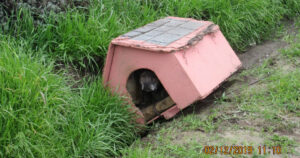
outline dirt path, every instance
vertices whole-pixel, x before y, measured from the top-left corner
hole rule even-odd
[[[285,71],[295,70],[296,66],[282,56],[279,50],[288,47],[287,43],[281,39],[288,36],[295,36],[297,30],[293,23],[288,23],[287,30],[280,38],[267,41],[260,45],[253,47],[245,53],[238,55],[243,64],[243,69],[234,75],[212,94],[204,100],[198,102],[184,110],[173,119],[168,121],[155,122],[152,127],[147,136],[143,137],[138,143],[133,144],[132,148],[150,148],[153,153],[158,150],[158,154],[171,151],[171,154],[166,154],[176,157],[207,157],[203,152],[204,147],[208,145],[223,146],[240,145],[253,147],[252,157],[300,157],[300,116],[291,112],[283,113],[274,111],[274,107],[267,105],[273,102],[264,103],[264,99],[251,100],[260,94],[257,89],[265,89],[270,86],[268,78],[277,72],[277,70],[286,67]],[[282,154],[272,154],[271,148],[279,144],[282,148]],[[259,146],[265,146],[270,148],[265,155],[259,153]],[[250,155],[228,155],[224,157],[244,157]],[[224,155],[217,154],[213,156],[219,157]],[[248,106],[249,103],[256,104],[252,106]],[[168,149],[159,149],[161,146]],[[271,154],[267,154],[269,150]]]

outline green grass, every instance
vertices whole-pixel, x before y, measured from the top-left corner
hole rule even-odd
[[[285,40],[292,46],[288,49],[284,49],[281,51],[282,53],[283,54],[291,59],[297,60],[298,58],[299,60],[300,54],[300,34],[298,34],[296,38],[291,38],[289,37]]]
[[[133,141],[136,137],[137,129],[133,119],[133,114],[128,112],[128,106],[117,96],[111,95],[110,92],[101,85],[101,79],[95,79],[92,81],[86,81],[83,87],[78,90],[72,89],[70,85],[72,81],[64,76],[63,72],[53,73],[53,62],[47,62],[47,66],[38,58],[32,54],[36,53],[22,45],[10,38],[1,36],[0,47],[0,133],[0,157],[100,157],[115,156],[119,155],[119,150],[125,147]]]
[[[42,49],[44,53],[56,60],[61,60],[66,62],[64,63],[78,63],[84,68],[89,66],[89,64],[97,62],[94,59],[95,56],[99,57],[103,60],[106,54],[108,46],[112,38],[113,38],[132,29],[145,24],[158,18],[153,10],[149,13],[149,8],[141,9],[141,6],[136,1],[128,1],[126,2],[120,1],[113,2],[107,1],[96,2],[91,4],[91,6],[87,12],[80,9],[70,9],[66,12],[58,14],[50,13],[50,15],[44,18],[45,24],[35,25],[30,11],[25,8],[20,10],[16,15],[16,20],[12,20],[3,27],[8,29],[7,30],[3,29],[3,33],[23,38],[31,42],[34,50]],[[84,59],[89,62],[83,63]]]
[[[149,143],[146,147],[139,146],[141,147],[134,147],[123,150],[123,157],[126,158],[160,158],[171,157],[173,158],[178,157],[201,158],[208,158],[212,156],[203,153],[202,151],[203,147],[200,145],[196,143],[192,144],[186,145],[162,144],[160,144],[162,145],[154,148],[156,149],[152,149],[152,147]]]
[[[8,34],[24,38],[32,42],[33,50],[42,49],[48,55],[58,60],[62,60],[66,62],[76,63],[80,65],[84,68],[90,66],[91,63],[100,62],[94,58],[99,57],[101,62],[97,64],[101,66],[107,51],[108,45],[112,38],[157,19],[167,16],[172,16],[189,17],[201,20],[209,20],[214,22],[219,25],[222,31],[230,43],[232,47],[239,51],[243,51],[249,46],[260,42],[269,37],[284,17],[293,18],[300,14],[300,3],[296,0],[254,0],[250,1],[244,0],[189,0],[183,1],[179,0],[173,1],[169,0],[126,1],[121,0],[113,1],[102,1],[92,0],[90,5],[87,10],[77,9],[69,9],[66,13],[54,14],[44,17],[44,24],[34,25],[32,14],[24,8],[17,13],[15,20],[10,19],[10,22],[3,27],[2,32]]]
[[[285,114],[289,112],[297,113],[299,116],[300,105],[298,101],[300,94],[299,90],[300,86],[299,77],[300,79],[300,74],[299,70],[294,72],[290,72],[286,74],[282,72],[271,72],[275,74],[273,74],[268,78],[263,81],[268,84],[264,85],[261,87],[256,87],[251,89],[245,90],[249,92],[244,93],[245,95],[239,97],[237,101],[241,103],[241,108],[247,111],[253,111],[250,109],[255,109],[262,104],[265,105],[261,112],[264,112],[264,110],[268,110],[272,111],[273,115],[279,114],[281,113]]]
[[[183,123],[179,125],[180,127],[181,128],[188,131],[189,130],[202,130],[206,132],[211,132],[217,129],[218,125],[222,122],[221,121],[217,116],[217,112],[215,111],[213,112],[212,112],[205,118],[200,118],[195,114],[188,115],[183,118],[181,122]]]
[[[241,111],[249,114],[248,119],[259,122],[263,121],[265,123],[259,123],[261,130],[272,134],[277,131],[286,132],[293,132],[293,129],[299,128],[299,123],[291,121],[290,117],[293,118],[299,118],[300,105],[299,101],[300,97],[300,84],[299,80],[300,76],[300,71],[296,69],[295,65],[292,64],[291,59],[280,56],[275,58],[271,59],[265,61],[261,66],[254,69],[243,72],[240,76],[256,77],[259,81],[259,83],[249,86],[244,87],[237,96],[233,99],[235,104],[237,104],[237,108]],[[290,50],[293,46],[289,48],[285,50]],[[280,64],[276,64],[277,61]]]

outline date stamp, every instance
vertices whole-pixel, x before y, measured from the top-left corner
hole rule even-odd
[[[226,146],[206,146],[203,148],[203,152],[206,154],[214,155],[218,154],[225,155],[252,155],[255,151],[257,148],[257,153],[261,155],[269,154],[276,155],[280,155],[281,153],[281,146],[274,146],[270,147],[264,146],[259,146],[256,148],[255,148],[252,146],[248,146],[236,145],[228,146],[224,145]]]

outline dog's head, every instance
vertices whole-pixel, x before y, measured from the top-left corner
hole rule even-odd
[[[139,82],[141,86],[142,91],[148,92],[152,92],[157,90],[159,85],[159,81],[155,74],[153,72],[149,71],[145,71],[140,74]]]

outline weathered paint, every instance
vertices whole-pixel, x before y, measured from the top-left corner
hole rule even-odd
[[[210,22],[191,19],[172,17],[168,17],[132,31],[115,39],[111,42],[107,56],[103,74],[104,83],[114,91],[121,95],[128,96],[130,101],[130,96],[126,89],[126,83],[128,78],[131,73],[139,69],[150,69],[155,73],[176,105],[162,113],[161,116],[167,119],[171,118],[181,110],[185,108],[194,102],[205,98],[211,93],[225,80],[241,66],[240,61],[219,29],[219,27]],[[143,116],[140,110],[132,104],[133,109],[137,114],[141,116],[137,121],[144,124]],[[173,29],[166,29],[167,34],[158,34],[155,31],[163,32],[165,26]],[[158,29],[151,26],[156,25],[163,28]],[[173,33],[179,35],[170,37]],[[147,123],[149,123],[158,118],[157,117]],[[169,41],[163,38],[171,38]],[[151,35],[152,38],[146,37]]]

